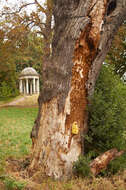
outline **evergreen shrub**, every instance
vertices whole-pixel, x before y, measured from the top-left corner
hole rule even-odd
[[[114,68],[110,65],[103,65],[100,75],[97,81],[95,91],[93,96],[89,98],[89,104],[88,108],[89,114],[89,122],[88,124],[89,128],[88,132],[84,137],[84,146],[85,156],[80,157],[78,161],[74,163],[73,169],[75,174],[79,176],[88,176],[89,163],[87,160],[87,155],[90,155],[90,161],[104,152],[112,148],[116,148],[119,150],[126,150],[126,84],[113,72]],[[126,154],[125,154],[110,162],[107,169],[101,172],[102,175],[109,175],[117,173],[118,171],[126,168]]]
[[[87,156],[80,156],[78,160],[73,164],[73,172],[75,176],[87,177],[90,176],[91,172],[90,174],[90,166],[89,168],[90,158]]]
[[[113,67],[109,65],[103,65],[99,78],[97,81],[94,96],[89,98],[89,130],[87,136],[88,138],[85,139],[85,148],[86,152],[88,152],[93,151],[95,155],[99,156],[98,155],[112,148],[116,148],[119,150],[125,150],[126,148],[126,85],[113,71]],[[126,167],[126,156],[124,153],[124,155],[114,160],[109,164],[108,169],[106,172],[107,173],[113,174]]]

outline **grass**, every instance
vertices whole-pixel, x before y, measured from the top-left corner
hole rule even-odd
[[[6,177],[4,180],[4,185],[5,183],[6,190],[23,190],[26,185],[26,184],[27,183],[18,181],[11,177]]]
[[[0,107],[3,107],[8,105],[9,107],[11,103],[11,106],[26,107],[26,106],[29,107],[36,106],[37,108],[38,104],[38,94],[35,94],[31,96],[30,95],[28,96],[24,95],[20,95],[15,97],[0,97]]]
[[[73,177],[73,179],[66,181],[56,181],[49,178],[47,178],[39,179],[39,175],[31,179],[30,178],[28,183],[24,181],[23,182],[7,174],[7,170],[4,170],[5,162],[6,159],[11,157],[14,159],[23,158],[27,155],[29,154],[31,145],[31,140],[29,136],[31,130],[35,119],[37,114],[37,108],[26,108],[22,107],[18,108],[14,107],[7,107],[5,108],[1,108],[0,111],[0,190],[30,190],[28,189],[37,190],[92,190],[125,190],[126,188],[126,171],[125,171],[119,175],[113,176],[110,178],[101,177],[95,178],[77,178]]]
[[[43,189],[41,190],[126,190],[126,182],[125,184],[126,176],[126,172],[123,173],[123,174],[116,176],[114,176],[110,178],[105,178],[101,177],[97,178],[74,178],[68,181],[62,181],[46,180],[44,183],[43,181],[39,189],[39,190]],[[37,190],[36,188],[35,190]]]
[[[37,114],[37,108],[22,108],[11,107],[7,108],[1,108],[0,111],[0,174],[4,172],[4,169],[5,161],[8,157],[19,158],[29,154],[29,150],[31,146],[30,132],[32,128],[35,118]]]
[[[0,105],[11,102],[14,98],[15,100],[15,97],[0,97]]]

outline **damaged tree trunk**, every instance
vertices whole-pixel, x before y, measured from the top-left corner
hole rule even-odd
[[[110,150],[109,150],[104,153],[103,154],[99,156],[91,162],[90,167],[91,173],[95,176],[99,174],[102,170],[106,169],[109,163],[109,162],[122,155],[123,153],[124,155],[124,151],[117,152],[119,151],[115,148]]]
[[[39,98],[39,111],[38,116],[32,131],[32,136],[35,138],[33,150],[33,156],[30,168],[31,172],[40,167],[42,167],[46,175],[58,178],[70,175],[72,171],[72,163],[77,160],[79,155],[84,152],[83,139],[83,135],[87,130],[87,117],[88,115],[86,109],[88,102],[88,96],[92,95],[97,77],[98,77],[101,66],[110,47],[113,37],[115,33],[126,17],[126,0],[118,0],[111,8],[110,6],[111,0],[59,0],[61,1],[54,0],[53,11],[55,23],[55,29],[52,46],[52,56],[45,59],[43,66],[43,89]]]

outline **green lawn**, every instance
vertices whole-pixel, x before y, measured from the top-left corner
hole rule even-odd
[[[40,184],[36,182],[36,177],[39,178],[39,172],[35,178],[35,183],[33,183],[34,181],[34,177],[30,182],[30,179],[28,183],[23,181],[18,181],[10,176],[6,176],[7,173],[4,172],[5,162],[5,160],[9,157],[16,158],[22,158],[29,154],[31,145],[30,132],[37,114],[37,108],[22,108],[10,107],[8,108],[1,108],[0,111],[0,177],[5,175],[5,178],[1,178],[0,181],[0,190],[26,190],[31,189],[31,181],[32,183],[32,189],[35,190],[41,190],[39,189],[46,190],[44,189],[53,190],[107,190],[125,190],[126,188],[126,172],[125,170],[123,174],[111,177],[112,178],[95,178],[95,177],[90,179],[84,178],[75,178],[71,180],[67,181],[55,181],[51,179],[45,178],[44,177],[41,184]],[[27,184],[27,186],[25,189],[25,184]]]
[[[33,124],[37,114],[38,108],[22,108],[11,107],[7,108],[1,108],[0,111],[0,173],[3,173],[4,169],[5,161],[8,157],[12,156],[14,158],[19,158],[24,156],[28,154],[31,146],[30,132],[32,128]]]
[[[14,99],[16,98],[14,97],[0,97],[0,105],[2,105],[10,102]]]

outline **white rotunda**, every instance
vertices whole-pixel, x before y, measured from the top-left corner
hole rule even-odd
[[[25,94],[30,95],[35,94],[39,94],[39,75],[34,68],[30,67],[26,67],[28,68],[23,69],[20,75],[19,76],[19,90],[21,94]]]

